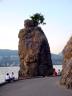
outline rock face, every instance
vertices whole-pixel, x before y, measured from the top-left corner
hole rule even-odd
[[[34,22],[30,20],[25,20],[25,23],[24,24],[25,28],[20,30],[18,37],[19,37],[19,47],[18,45],[19,50],[17,51],[19,51],[20,63],[19,78],[22,79],[30,77],[39,76],[45,76],[52,75],[53,71],[53,68],[51,58],[50,50],[48,42],[44,33],[40,27],[36,26],[37,25],[32,23]]]
[[[72,88],[72,37],[71,37],[64,49],[63,52],[64,56],[63,67],[62,71],[62,75],[60,83],[64,85],[68,88]]]

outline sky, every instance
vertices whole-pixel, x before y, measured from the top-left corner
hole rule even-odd
[[[36,13],[40,13],[43,14],[45,19],[46,25],[41,26],[48,40],[51,52],[54,53],[58,54],[58,53],[62,52],[63,49],[69,39],[72,35],[72,0],[0,0],[0,49],[8,49],[17,50],[18,48],[18,40],[19,42],[18,36],[19,30],[23,28],[24,26],[24,20],[29,18],[31,16]]]

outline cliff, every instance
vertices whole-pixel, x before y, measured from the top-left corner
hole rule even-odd
[[[19,33],[18,38],[19,36],[19,42],[18,51],[20,60],[20,64],[19,77],[21,79],[30,77],[39,76],[45,76],[52,75],[53,71],[53,67],[51,57],[50,48],[46,37],[42,29],[35,24],[34,24],[32,20],[25,20],[24,25],[25,28],[20,30]]]
[[[62,75],[60,83],[64,85],[68,88],[72,88],[72,35],[69,41],[68,41],[66,46],[65,47],[63,51],[64,58],[63,63]]]

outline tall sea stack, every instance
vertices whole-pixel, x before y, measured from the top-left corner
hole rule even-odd
[[[69,41],[68,41],[66,46],[65,47],[63,51],[64,58],[63,63],[62,75],[60,83],[63,85],[64,85],[68,88],[72,88],[72,35]]]
[[[53,71],[53,67],[51,57],[50,48],[46,37],[42,29],[39,27],[38,26],[36,23],[31,20],[27,19],[29,20],[25,20],[24,25],[24,29],[21,29],[19,32],[19,36],[18,34],[19,39],[18,54],[19,52],[20,63],[19,78],[20,79],[28,78],[38,76],[47,76],[52,75]]]

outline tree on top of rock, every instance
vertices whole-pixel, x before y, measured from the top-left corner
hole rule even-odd
[[[39,13],[38,13],[34,14],[34,15],[30,17],[33,22],[37,25],[42,24],[47,24],[45,23],[44,23],[44,19],[45,19],[43,15]]]

